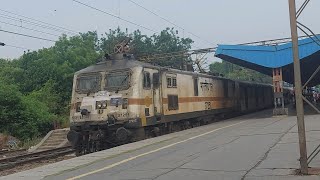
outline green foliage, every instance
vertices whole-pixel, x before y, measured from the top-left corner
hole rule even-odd
[[[53,114],[49,113],[48,109],[45,104],[38,100],[28,96],[23,96],[19,91],[17,86],[8,84],[3,81],[0,81],[0,125],[1,123],[0,130],[2,132],[6,132],[23,140],[25,140],[41,135],[45,134],[52,126],[52,122],[55,117]]]
[[[210,70],[210,72],[215,73],[221,74],[228,78],[236,80],[251,81],[259,82],[264,83],[272,83],[272,81],[271,77],[268,76],[252,70],[236,65],[230,63],[225,61],[221,61],[223,62],[217,62],[210,64],[209,68]]]
[[[132,52],[136,55],[140,56],[152,54],[157,54],[168,53],[172,52],[185,51],[190,49],[193,42],[190,38],[181,38],[177,35],[176,31],[172,28],[167,28],[159,34],[155,34],[149,37],[140,33],[139,29],[130,34],[122,31],[119,28],[115,30],[110,30],[110,32],[105,34],[100,41],[100,47],[101,51],[104,51],[109,54],[113,53],[113,48],[116,44],[120,42],[126,37],[130,37],[132,40]],[[176,57],[178,58],[162,59],[155,59],[150,62],[161,66],[167,66],[179,69],[181,69],[186,62],[192,61],[188,58]]]
[[[49,112],[58,114],[57,113],[59,110],[59,106],[58,102],[60,101],[59,93],[58,95],[55,91],[56,83],[52,80],[48,80],[41,89],[33,91],[28,95],[31,98],[36,99],[45,104],[46,107],[48,107]]]
[[[95,32],[90,32],[69,38],[62,36],[53,47],[27,53],[17,59],[11,61],[0,59],[0,112],[1,116],[0,123],[1,123],[0,132],[6,132],[23,140],[31,139],[38,136],[43,135],[53,128],[53,122],[61,122],[67,120],[69,112],[68,107],[70,100],[74,72],[93,64],[100,55],[96,50],[97,36]]]

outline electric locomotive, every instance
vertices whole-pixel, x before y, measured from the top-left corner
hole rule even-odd
[[[133,55],[127,53],[128,44],[121,44],[115,48],[115,54],[105,57],[98,63],[76,72],[74,76],[70,115],[70,131],[68,135],[68,140],[76,150],[78,155],[84,154],[135,141],[165,133],[192,127],[207,123],[218,117],[222,117],[226,115],[243,113],[254,111],[272,106],[273,93],[271,85],[235,81],[229,79],[198,73],[156,66],[135,60]]]

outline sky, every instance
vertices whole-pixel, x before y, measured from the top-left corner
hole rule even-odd
[[[290,28],[288,4],[288,0],[195,0],[131,0],[165,18],[180,27],[175,27],[179,32],[179,36],[184,37],[189,37],[195,41],[193,45],[192,49],[215,47],[218,44],[235,44],[286,37],[290,37]],[[75,32],[97,31],[100,35],[119,26],[123,29],[128,28],[129,33],[139,28],[145,34],[151,35],[155,32],[141,28],[100,12],[81,5],[71,0],[9,0],[11,1],[0,0],[0,30],[10,31],[48,39],[55,41],[61,33],[60,31],[41,28],[33,25],[23,20],[10,19],[8,16],[18,17],[7,12],[11,12],[69,29]],[[128,0],[77,0],[79,1],[88,4],[104,11],[141,25],[149,29],[159,32],[167,27],[174,27],[173,25],[143,9]],[[30,38],[7,33],[0,31],[0,42],[10,45],[5,47],[0,46],[0,58],[17,58],[22,55],[25,49],[9,47],[16,46],[32,50],[53,46],[54,42]],[[305,10],[299,18],[300,22],[306,25],[316,33],[320,33],[320,24],[316,23],[319,18],[320,1],[311,0]],[[50,35],[21,28],[20,26],[51,34]],[[305,1],[303,0],[296,0],[297,4],[297,8]],[[210,54],[208,59],[214,61],[213,54]],[[301,31],[298,35],[304,35]]]

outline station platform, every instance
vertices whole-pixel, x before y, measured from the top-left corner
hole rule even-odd
[[[103,151],[78,157],[7,176],[0,177],[0,179],[27,180],[45,179],[50,180],[74,180],[78,179],[103,180],[193,180],[243,180],[263,180],[267,179],[278,180],[311,180],[320,179],[320,176],[314,175],[306,176],[296,175],[296,171],[299,167],[299,159],[298,136],[296,122],[296,116],[284,116],[272,117],[272,109],[214,123],[207,125],[178,132],[117,147]],[[307,115],[305,118],[308,155],[320,144],[320,115]],[[320,154],[308,165],[312,167],[320,167]]]

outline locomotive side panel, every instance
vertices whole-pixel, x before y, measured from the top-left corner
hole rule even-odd
[[[158,117],[160,117],[162,112],[162,104],[160,96],[161,92],[161,87],[160,82],[158,77],[159,75],[159,71],[158,69],[148,68],[143,68],[137,81],[140,90],[140,94],[136,97],[139,101],[140,102],[139,117],[141,118],[142,126],[146,126],[150,125],[157,124],[159,120]]]
[[[175,72],[164,72],[162,75],[162,86],[163,112],[165,122],[175,120],[186,118],[194,118],[202,116],[206,116],[223,112],[232,111],[236,109],[237,100],[235,99],[237,96],[236,83],[230,80],[210,77],[202,76],[197,76],[190,74],[181,73]],[[167,118],[171,116],[175,117],[177,119]]]

